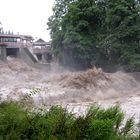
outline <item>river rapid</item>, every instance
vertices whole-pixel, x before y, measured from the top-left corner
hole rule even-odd
[[[89,107],[94,104],[97,104],[104,108],[109,107],[113,105],[119,104],[121,108],[124,112],[126,114],[126,118],[133,116],[136,122],[138,122],[140,118],[140,84],[132,75],[119,71],[115,73],[106,73],[102,71],[102,69],[93,68],[86,71],[73,72],[65,71],[61,72],[57,72],[57,69],[52,68],[51,72],[41,70],[33,68],[29,66],[21,60],[13,58],[8,58],[8,63],[0,62],[0,98],[1,102],[4,101],[15,101],[22,102],[28,99],[29,100],[25,102],[31,103],[34,110],[41,108],[47,109],[53,105],[60,105],[67,108],[70,112],[71,111],[77,115],[84,115]]]

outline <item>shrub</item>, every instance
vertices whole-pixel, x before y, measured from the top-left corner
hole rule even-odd
[[[38,113],[30,113],[26,111],[23,110],[19,105],[19,104],[11,102],[7,103],[5,102],[0,104],[0,140],[136,140],[140,139],[140,137],[132,134],[133,130],[134,123],[133,118],[128,119],[122,128],[122,123],[124,118],[124,114],[123,114],[118,106],[116,106],[106,109],[101,109],[100,107],[94,106],[91,107],[86,115],[84,116],[75,117],[72,113],[68,113],[67,110],[62,108],[63,107],[55,106],[51,107],[48,112],[47,112],[42,115]]]

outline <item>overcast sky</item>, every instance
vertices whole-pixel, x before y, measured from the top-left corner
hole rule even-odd
[[[48,17],[51,15],[52,15],[52,6],[54,2],[54,0],[0,0],[0,21],[1,21],[4,28],[4,30],[9,30],[9,29],[15,33],[19,32],[19,34],[31,35],[34,37],[42,38],[47,41],[49,41],[50,40],[49,31],[45,30],[47,29],[47,25],[46,25]]]

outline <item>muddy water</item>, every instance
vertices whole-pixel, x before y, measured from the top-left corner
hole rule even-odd
[[[7,64],[0,62],[0,95],[1,101],[8,100],[13,100],[20,101],[28,95],[30,97],[34,107],[38,108],[43,106],[48,107],[52,105],[58,105],[67,106],[68,110],[80,115],[85,113],[89,106],[95,103],[100,105],[106,108],[112,105],[119,104],[125,113],[127,117],[134,116],[137,122],[140,117],[140,82],[136,81],[134,77],[128,74],[122,72],[118,72],[111,74],[105,73],[100,69],[95,68],[87,71],[82,72],[77,72],[69,73],[71,72],[64,73],[58,74],[60,73],[50,73],[32,68],[24,63],[19,59],[9,58]]]

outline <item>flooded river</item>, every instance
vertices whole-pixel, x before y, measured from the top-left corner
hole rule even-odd
[[[13,58],[9,58],[7,63],[0,62],[0,97],[1,101],[14,100],[18,101],[22,101],[28,97],[32,103],[34,108],[46,107],[50,107],[52,105],[61,105],[68,108],[68,110],[79,115],[86,113],[86,110],[93,104],[97,104],[105,108],[119,103],[127,118],[128,117],[134,116],[137,123],[140,118],[140,84],[133,76],[120,71],[115,73],[105,73],[100,69],[94,68],[86,71],[74,72],[65,72],[61,73],[55,72],[47,72],[36,69],[29,66],[22,61],[23,60]]]

